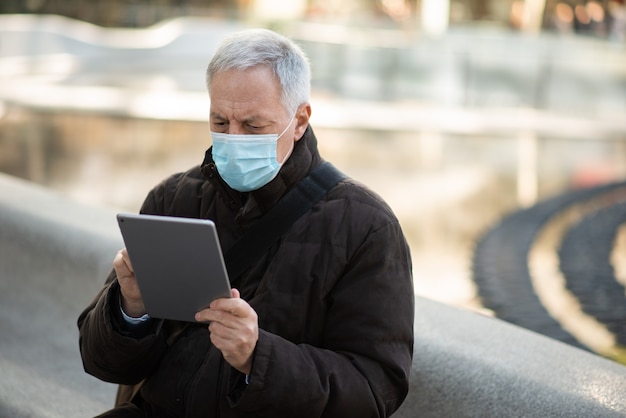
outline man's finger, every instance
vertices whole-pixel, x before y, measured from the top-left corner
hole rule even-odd
[[[130,258],[128,255],[127,249],[125,248],[121,249],[122,259],[128,268],[130,272],[134,272]]]

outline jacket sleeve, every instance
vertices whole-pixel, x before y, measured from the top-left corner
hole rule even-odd
[[[142,325],[142,329],[129,330],[124,324],[119,307],[119,286],[113,270],[99,293],[81,314],[78,319],[80,351],[85,371],[104,381],[123,384],[135,384],[142,380],[155,368],[167,347],[168,330],[163,327],[164,320],[151,320],[149,325]],[[139,212],[146,214],[167,214],[178,193],[194,193],[197,181],[193,183],[191,190],[178,187],[182,179],[188,177],[193,179],[199,168],[195,168],[188,173],[177,173],[165,179],[148,193]],[[188,213],[194,209],[193,204],[179,216],[192,216]]]
[[[163,320],[151,320],[149,324],[142,325],[143,330],[129,330],[124,326],[119,307],[119,286],[113,272],[104,286],[91,303],[81,314],[78,319],[79,335],[79,346],[84,368],[86,372],[104,381],[123,384],[136,384],[148,375],[158,362],[166,347],[166,342],[161,331]]]
[[[407,395],[413,350],[414,298],[410,254],[399,225],[396,221],[371,232],[349,261],[344,272],[329,293],[324,342],[318,347],[305,344],[295,344],[269,332],[261,331],[257,345],[249,384],[232,392],[231,406],[252,416],[345,417],[385,417],[391,415],[400,405]]]

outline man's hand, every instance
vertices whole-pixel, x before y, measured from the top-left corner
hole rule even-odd
[[[254,350],[258,339],[258,318],[256,312],[245,300],[241,299],[238,289],[231,289],[232,298],[221,298],[212,302],[209,307],[197,313],[195,319],[200,322],[210,321],[209,329],[211,342],[222,352],[224,359],[233,367],[245,375],[250,374]]]
[[[114,267],[120,287],[121,295],[121,305],[124,312],[131,317],[139,317],[146,313],[145,308],[136,279],[126,248],[124,248],[117,253],[113,263]]]

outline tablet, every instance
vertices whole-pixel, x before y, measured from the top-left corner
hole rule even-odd
[[[195,313],[207,307],[216,298],[231,297],[229,280],[222,254],[215,225],[211,220],[190,218],[120,213],[117,217],[119,227],[134,271],[147,313],[152,317],[192,322],[196,322],[194,318]]]

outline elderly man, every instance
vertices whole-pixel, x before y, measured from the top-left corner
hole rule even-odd
[[[299,218],[247,268],[231,280],[233,298],[220,298],[196,315],[197,324],[148,317],[126,249],[119,251],[104,287],[78,319],[81,352],[85,370],[100,379],[120,384],[116,408],[101,415],[111,417],[382,417],[392,415],[407,395],[412,358],[414,301],[409,249],[394,213],[375,193],[345,177]],[[206,80],[211,100],[210,117],[212,144],[201,165],[166,179],[148,194],[140,213],[214,220],[223,250],[230,248],[308,174],[323,163],[309,119],[310,70],[306,57],[292,41],[271,31],[255,29],[236,33],[223,42],[208,66]]]

